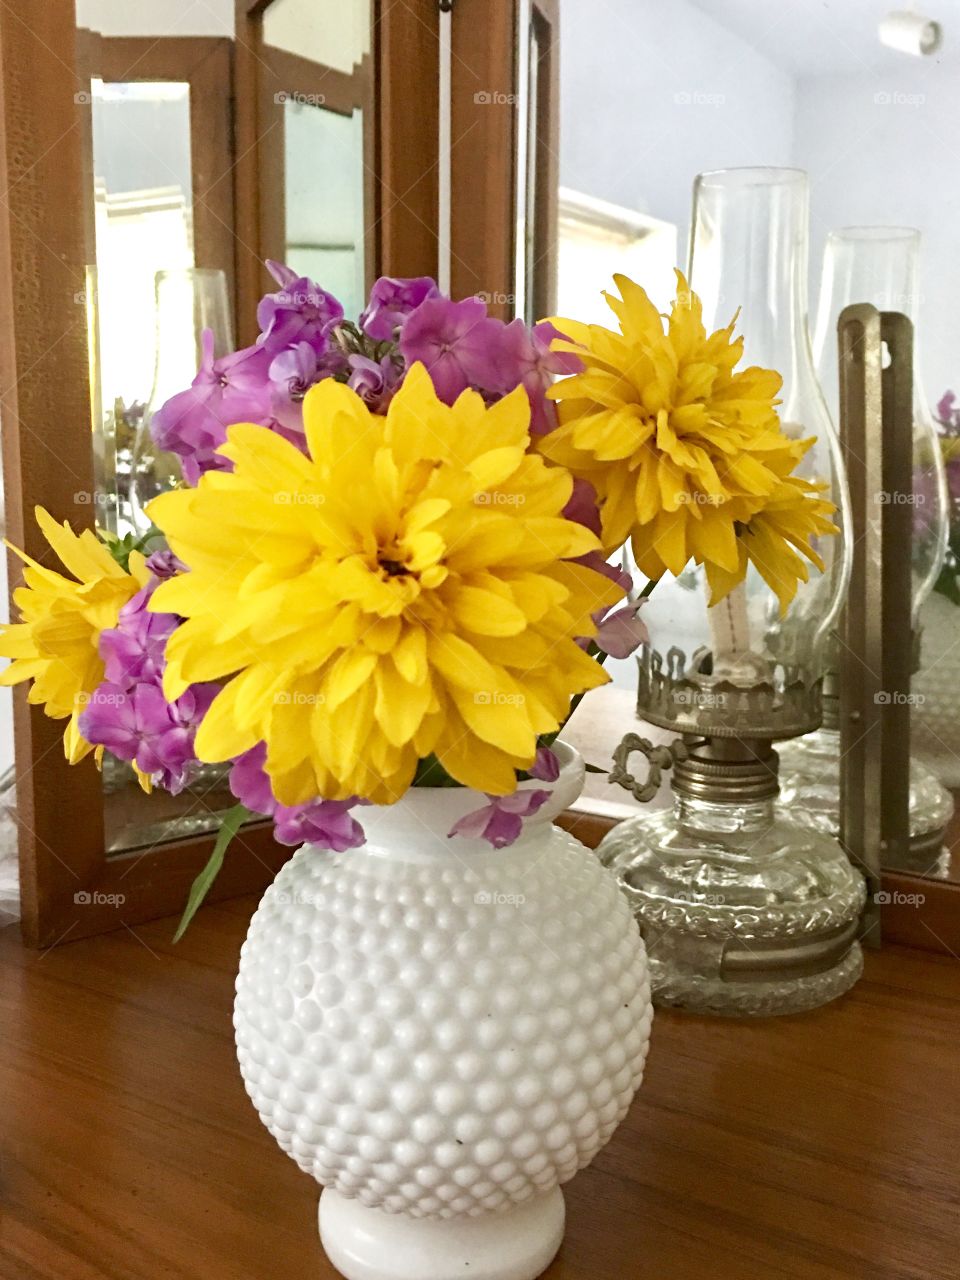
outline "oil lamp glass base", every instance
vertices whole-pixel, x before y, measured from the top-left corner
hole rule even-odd
[[[780,744],[780,809],[798,823],[834,838],[839,834],[839,785],[840,757],[839,734],[835,728],[822,728],[814,733]],[[933,771],[917,759],[911,759],[909,788],[909,847],[890,851],[884,858],[887,867],[919,874],[935,874],[945,857],[944,842],[945,829],[953,815],[954,801]]]
[[[654,1001],[700,1013],[767,1015],[800,1012],[826,1003],[847,991],[862,974],[862,956],[857,937],[866,884],[833,838],[799,824],[776,809],[776,756],[767,745],[706,742],[693,743],[687,758],[674,766],[674,809],[625,820],[607,835],[597,850],[602,862],[613,871],[636,916],[647,945]]]

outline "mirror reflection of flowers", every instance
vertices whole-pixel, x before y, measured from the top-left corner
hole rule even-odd
[[[556,322],[571,340],[554,344],[583,360],[584,370],[554,385],[547,396],[559,404],[560,426],[537,442],[544,455],[592,484],[600,498],[602,546],[609,553],[630,539],[638,568],[652,581],[668,572],[676,578],[691,561],[704,565],[714,605],[745,577],[748,563],[753,564],[786,609],[808,572],[804,558],[824,570],[814,540],[837,531],[829,518],[835,507],[821,496],[827,485],[808,482],[792,473],[814,441],[789,439],[782,431],[775,407],[782,380],[776,371],[753,367],[737,369],[743,353],[743,337],[734,338],[734,322],[710,335],[703,326],[701,303],[678,271],[678,293],[668,317],[661,316],[642,288],[622,275],[614,277],[621,296],[604,294],[618,324],[618,331],[563,319]]]
[[[936,406],[936,418],[940,431],[940,446],[946,479],[949,509],[948,513],[949,525],[947,548],[943,565],[933,589],[955,604],[960,605],[960,402],[953,390],[947,390]]]
[[[645,636],[633,583],[607,560],[628,537],[649,580],[703,562],[718,600],[755,564],[785,606],[817,555],[812,541],[834,530],[820,489],[792,475],[808,444],[784,437],[776,412],[779,375],[759,368],[736,371],[742,348],[731,327],[708,336],[684,281],[666,324],[639,287],[618,276],[620,332],[559,320],[531,326],[490,317],[482,299],[451,300],[428,278],[378,280],[357,323],[315,282],[270,262],[279,288],[260,301],[256,344],[217,360],[209,333],[195,382],[163,405],[150,423],[156,444],[178,456],[185,484],[150,504],[155,527],[143,542],[85,531],[79,537],[41,513],[43,530],[71,578],[29,560],[15,600],[22,620],[0,630],[0,653],[14,659],[2,682],[33,682],[29,697],[54,717],[69,717],[65,748],[73,761],[94,747],[133,763],[144,785],[180,791],[202,762],[229,762],[237,806],[226,818],[213,865],[198,879],[185,919],[194,911],[240,821],[254,812],[272,818],[277,840],[343,850],[363,843],[362,804],[392,804],[409,786],[468,786],[487,800],[450,833],[480,834],[497,848],[511,842],[544,801],[557,765],[550,746],[582,694],[606,682],[605,653],[627,656]]]

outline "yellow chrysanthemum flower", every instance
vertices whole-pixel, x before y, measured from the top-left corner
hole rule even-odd
[[[122,568],[90,529],[76,535],[66,523],[59,525],[43,508],[36,508],[36,518],[44,536],[73,579],[40,564],[18,549],[12,548],[24,562],[24,585],[12,593],[22,621],[0,626],[0,655],[14,660],[0,676],[0,686],[32,681],[27,701],[44,706],[47,715],[56,719],[70,717],[64,736],[65,755],[74,764],[93,748],[79,734],[78,720],[88,698],[104,678],[104,666],[97,651],[101,631],[116,626],[121,609],[151,578],[142,554],[131,552],[129,573]]]
[[[785,607],[807,569],[788,543],[817,563],[806,541],[778,537],[773,523],[763,539],[744,540],[744,531],[769,502],[782,500],[784,478],[794,469],[812,442],[789,439],[781,430],[776,408],[781,375],[755,366],[736,371],[743,352],[743,339],[733,337],[734,323],[708,336],[703,324],[701,303],[678,271],[678,293],[666,323],[643,289],[622,275],[614,277],[621,296],[605,295],[619,322],[619,332],[562,319],[555,322],[573,341],[556,341],[556,348],[578,354],[586,368],[556,383],[547,394],[558,403],[559,428],[536,440],[545,456],[592,483],[601,501],[602,542],[609,552],[631,539],[638,567],[650,578],[680,574],[691,560],[705,564],[717,599],[743,578],[747,559],[754,559]],[[815,511],[795,510],[791,531],[822,532],[823,502]]]
[[[816,538],[837,534],[838,530],[829,517],[835,512],[834,504],[822,498],[825,485],[812,483],[795,476],[786,476],[759,510],[747,516],[737,529],[738,564],[732,573],[709,560],[704,563],[711,592],[710,605],[716,604],[745,578],[748,564],[752,563],[779,600],[781,612],[785,612],[796,592],[798,583],[808,581],[808,567],[798,551],[823,572],[826,566],[816,547]]]
[[[354,391],[329,379],[310,389],[303,404],[308,457],[265,427],[232,425],[222,452],[234,463],[233,473],[208,472],[195,490],[173,491],[154,500],[149,513],[191,572],[159,585],[150,606],[188,619],[168,641],[165,694],[174,699],[192,682],[230,678],[200,725],[195,748],[203,761],[226,761],[265,739],[269,774],[277,797],[285,804],[358,795],[384,804],[396,800],[412,781],[418,760],[434,752],[450,775],[463,784],[498,795],[515,790],[515,771],[532,765],[538,736],[558,729],[573,696],[609,679],[573,638],[595,634],[590,613],[617,600],[623,592],[597,573],[569,560],[599,548],[594,534],[560,515],[573,490],[570,474],[528,453],[529,404],[522,387],[488,409],[477,393],[465,391],[451,408],[439,401],[424,367],[414,365],[384,418],[372,414]]]

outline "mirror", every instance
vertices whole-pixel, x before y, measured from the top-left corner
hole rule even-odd
[[[262,256],[281,259],[298,272],[320,283],[343,302],[347,314],[358,314],[375,270],[373,247],[374,99],[371,59],[371,0],[351,0],[346,4],[323,0],[271,0],[260,15],[257,74],[261,109],[257,127],[273,135],[269,148],[264,149],[259,189],[261,212]]]
[[[942,43],[924,54],[916,37],[924,16],[918,11],[898,18],[898,47],[890,47],[889,1],[772,8],[762,0],[690,0],[670,6],[616,0],[601,13],[585,0],[564,0],[560,7],[558,312],[609,324],[611,317],[598,293],[617,269],[641,281],[661,308],[672,295],[674,265],[686,268],[693,178],[702,171],[753,166],[794,167],[808,172],[810,193],[809,324],[812,336],[819,305],[827,349],[832,347],[839,304],[834,304],[842,228],[913,228],[919,256],[911,284],[877,267],[858,288],[872,295],[853,299],[908,313],[916,323],[916,369],[926,414],[935,421],[947,467],[951,544],[945,564],[918,607],[918,666],[910,694],[912,718],[914,860],[908,871],[960,881],[960,825],[955,817],[942,829],[960,787],[960,404],[960,316],[955,305],[955,218],[951,215],[960,193],[953,136],[960,88],[960,6],[939,4]],[[587,702],[577,728],[584,745],[605,758],[632,720],[638,671],[632,659],[610,664],[615,684]],[[935,520],[936,486],[931,465],[917,465],[914,492],[902,497],[913,505],[916,560]],[[593,811],[636,812],[628,794],[591,780],[587,793]],[[837,404],[834,392],[828,352],[818,364],[828,404]],[[750,360],[751,315],[741,319]],[[742,299],[723,299],[730,317]],[[909,626],[910,602],[904,602],[904,625]]]
[[[88,184],[85,207],[89,261],[86,292],[76,300],[86,308],[96,486],[93,494],[77,494],[74,501],[95,503],[97,522],[116,535],[141,534],[150,526],[143,509],[151,497],[180,478],[168,455],[156,455],[147,430],[152,413],[170,395],[191,383],[199,363],[200,329],[213,327],[221,353],[233,348],[231,292],[233,246],[211,188],[232,166],[224,124],[229,103],[230,61],[228,42],[204,37],[174,40],[109,37],[84,29],[78,33],[78,53],[88,87],[77,92]],[[216,824],[215,812],[233,803],[222,769],[206,769],[178,796],[143,793],[128,767],[107,756],[103,772],[105,839],[108,854],[120,854],[210,831]]]
[[[299,273],[316,281],[342,301],[347,315],[358,315],[364,304],[366,264],[363,223],[363,108],[344,115],[290,97],[284,103],[286,242],[285,262]]]

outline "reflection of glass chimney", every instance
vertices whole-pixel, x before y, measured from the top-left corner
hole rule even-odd
[[[850,304],[870,303],[882,311],[903,312],[914,324],[913,492],[898,496],[911,503],[913,514],[911,620],[916,628],[921,605],[931,591],[942,566],[948,532],[947,494],[938,436],[923,388],[917,341],[918,286],[920,233],[912,228],[882,227],[850,227],[830,232],[826,244],[814,343],[821,380],[830,406],[836,414],[839,397],[837,323],[841,311]],[[828,701],[824,728],[806,737],[784,744],[781,755],[781,802],[800,818],[820,830],[835,834],[839,829],[840,746],[834,704]],[[944,829],[953,814],[953,800],[932,771],[918,760],[910,761],[909,816],[910,843],[899,868],[927,873],[940,858]]]
[[[922,383],[918,336],[920,231],[910,228],[883,227],[851,227],[830,232],[826,244],[814,341],[818,369],[829,407],[836,417],[839,392],[837,361],[837,320],[843,308],[854,303],[870,303],[880,310],[904,313],[914,325],[913,492],[910,496],[915,515],[913,529],[911,614],[915,626],[920,606],[932,589],[944,560],[948,528],[946,488],[937,432]]]
[[[129,484],[129,520],[135,532],[142,534],[150,528],[150,521],[144,510],[151,499],[182,481],[178,458],[155,448],[149,429],[152,417],[167,399],[191,385],[201,362],[201,335],[207,328],[214,333],[214,358],[224,356],[234,349],[233,333],[225,273],[217,268],[187,268],[157,272],[155,286],[156,309],[155,370],[151,397],[137,427],[130,461]]]

